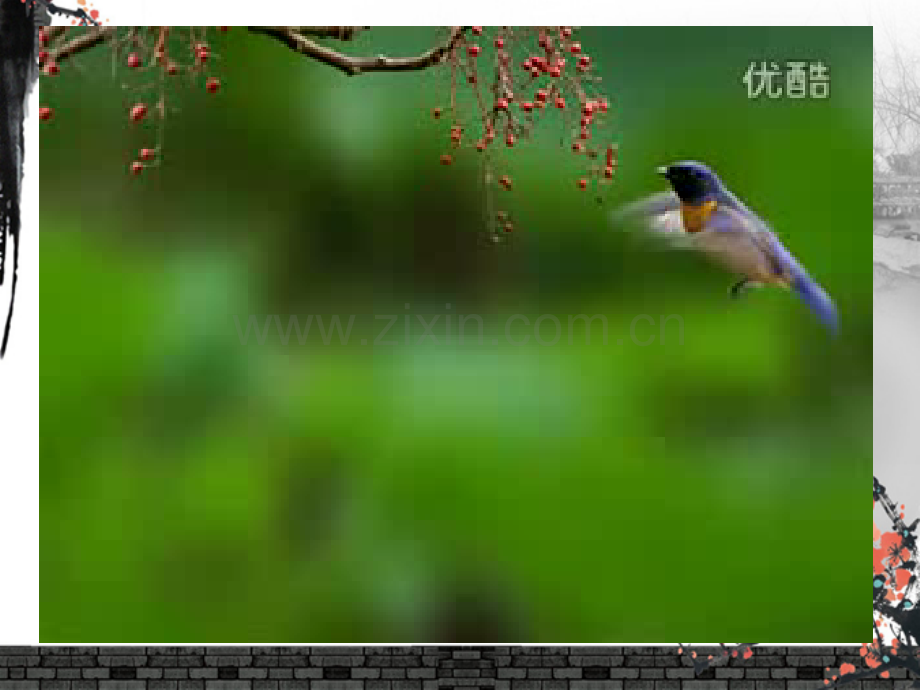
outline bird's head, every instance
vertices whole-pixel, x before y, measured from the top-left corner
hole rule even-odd
[[[682,202],[689,203],[699,203],[722,191],[722,185],[715,173],[702,163],[691,161],[682,161],[658,168],[658,173],[667,179]]]

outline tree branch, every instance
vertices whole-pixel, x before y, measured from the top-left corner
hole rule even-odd
[[[91,17],[84,9],[73,10],[59,7],[49,0],[36,0],[51,14],[69,16],[77,19],[89,25],[98,26],[98,22]]]
[[[286,45],[292,50],[336,68],[351,76],[371,71],[409,71],[422,70],[440,62],[446,54],[459,43],[466,27],[452,27],[450,38],[446,44],[433,48],[418,56],[401,58],[392,58],[382,55],[374,57],[355,57],[344,54],[310,40],[299,27],[248,27],[251,32],[264,34]],[[313,27],[313,29],[321,29],[330,27]]]
[[[50,56],[53,61],[60,63],[70,58],[79,53],[89,49],[104,42],[115,35],[115,27],[96,27],[86,32],[82,33],[66,43],[50,52]]]

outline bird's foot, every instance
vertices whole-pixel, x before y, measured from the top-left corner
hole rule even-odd
[[[745,289],[748,287],[750,281],[746,278],[745,278],[732,285],[729,289],[729,295],[732,299],[736,299],[740,297]]]

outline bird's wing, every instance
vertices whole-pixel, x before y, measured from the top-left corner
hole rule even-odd
[[[839,317],[835,304],[823,289],[807,272],[763,221],[754,214],[730,207],[720,206],[710,218],[704,231],[696,234],[693,238],[700,248],[719,259],[730,270],[744,274],[752,280],[769,284],[776,283],[788,286],[808,305],[826,327],[836,334],[839,326]]]
[[[619,208],[611,215],[611,222],[616,226],[639,226],[655,235],[667,240],[667,246],[674,248],[686,248],[692,246],[687,240],[687,234],[684,229],[680,210],[681,206],[679,198],[671,191],[664,191],[649,196]]]

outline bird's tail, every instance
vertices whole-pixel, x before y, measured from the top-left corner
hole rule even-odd
[[[774,235],[771,242],[773,251],[779,260],[780,265],[788,272],[791,278],[790,286],[803,302],[808,305],[822,323],[835,335],[839,332],[839,315],[836,306],[830,297],[825,291],[808,273]]]

